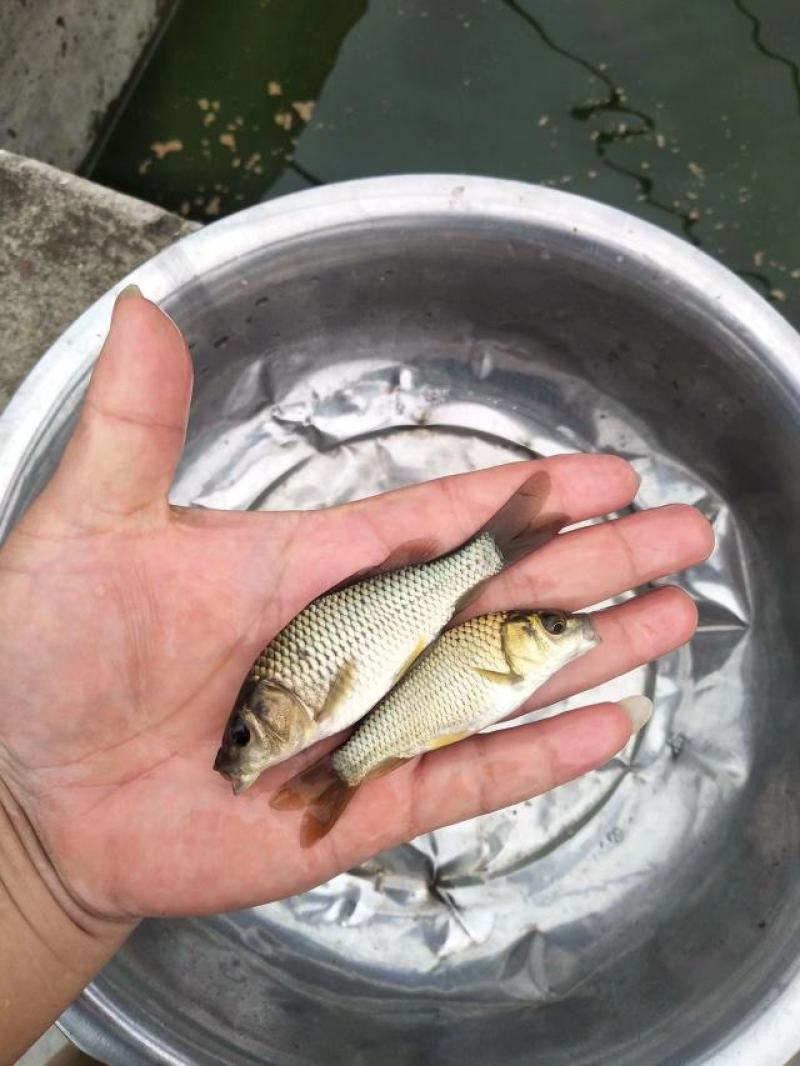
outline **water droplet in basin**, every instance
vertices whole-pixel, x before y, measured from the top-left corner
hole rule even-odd
[[[414,380],[414,374],[411,368],[407,367],[402,367],[397,374],[397,389],[404,391],[409,391],[413,388]]]
[[[471,361],[471,368],[474,375],[478,380],[485,380],[492,372],[494,368],[494,361],[491,351],[485,350],[474,355]]]

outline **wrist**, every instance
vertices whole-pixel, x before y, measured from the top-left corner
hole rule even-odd
[[[41,842],[30,819],[4,783],[0,779],[0,1049],[0,1062],[13,1061],[69,1004],[118,949],[136,924],[114,921],[93,914],[71,895]]]

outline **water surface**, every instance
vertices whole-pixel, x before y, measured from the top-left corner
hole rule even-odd
[[[800,327],[800,15],[795,0],[460,0],[446,3],[427,0],[178,0],[126,97],[84,168],[94,179],[204,222],[269,197],[318,183],[389,173],[441,171],[497,175],[567,189],[628,210],[698,245],[744,277]]]

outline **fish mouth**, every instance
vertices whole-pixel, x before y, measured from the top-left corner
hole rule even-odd
[[[231,784],[234,795],[239,795],[248,789],[254,782],[256,778],[254,775],[246,776],[229,769],[220,769],[215,767],[218,773]]]
[[[256,776],[250,776],[246,777],[241,775],[228,774],[225,775],[232,785],[232,790],[234,795],[239,795],[248,789],[256,780]]]
[[[234,795],[239,795],[251,786],[257,778],[259,774],[246,774],[230,764],[222,747],[217,754],[213,768],[217,772],[231,784]]]
[[[224,746],[219,748],[214,761],[213,769],[227,777],[231,769],[227,756],[227,752]]]

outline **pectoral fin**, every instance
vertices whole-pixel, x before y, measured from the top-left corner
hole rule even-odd
[[[429,641],[423,636],[419,641],[406,661],[396,674],[394,678],[394,684],[409,670],[416,660],[428,646]]]
[[[438,738],[430,744],[428,749],[430,751],[445,747],[458,742],[470,736],[470,732],[455,733],[457,734],[446,735]]]
[[[501,672],[479,667],[475,667],[475,671],[485,679],[494,684],[516,684],[520,679],[520,675],[512,672]]]
[[[352,692],[357,677],[357,667],[354,661],[348,659],[340,668],[332,682],[324,703],[322,707],[315,717],[318,723],[329,719],[336,714],[339,709],[345,702]]]

